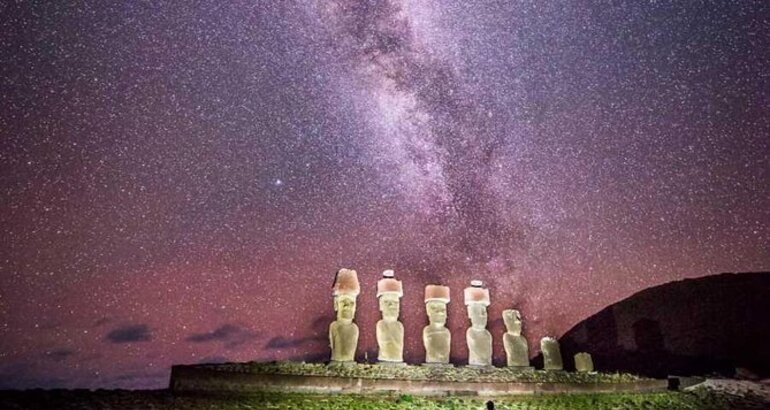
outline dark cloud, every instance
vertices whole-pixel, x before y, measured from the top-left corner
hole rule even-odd
[[[260,336],[259,334],[250,330],[236,325],[229,324],[225,324],[210,332],[193,334],[187,337],[185,340],[195,343],[218,342],[222,342],[226,348],[233,348],[241,345],[247,342],[258,339]]]
[[[333,312],[326,315],[319,316],[315,319],[313,321],[311,325],[311,329],[317,334],[322,334],[328,331],[329,324],[335,320],[335,316]]]
[[[128,325],[116,328],[110,331],[106,336],[106,340],[112,343],[125,343],[151,341],[152,337],[151,331],[147,324],[140,324],[136,325]]]
[[[217,364],[230,362],[231,360],[223,356],[209,356],[203,358],[198,361],[199,364]]]
[[[293,347],[297,347],[305,344],[314,342],[325,341],[326,339],[321,336],[317,336],[294,338],[289,338],[281,336],[271,338],[265,345],[265,348],[270,349],[276,349]]]
[[[40,374],[36,369],[35,363],[27,360],[15,360],[5,363],[0,363],[0,390],[13,389],[26,389],[35,387],[52,388],[65,388],[70,380],[54,373],[53,369],[47,368],[48,371],[44,374]]]
[[[60,362],[75,354],[75,351],[67,348],[57,348],[46,352],[46,356],[53,361]]]
[[[112,377],[105,377],[105,384],[114,385],[128,385],[135,386],[136,389],[150,389],[168,382],[170,372],[170,368],[164,368],[157,371],[148,373],[142,372],[135,372],[119,374]]]
[[[319,315],[312,321],[310,327],[312,336],[300,337],[291,337],[277,336],[270,339],[265,345],[265,349],[278,349],[296,347],[309,344],[327,341],[326,336],[328,329],[330,323],[335,320],[333,313],[323,315]],[[301,360],[312,361],[320,361],[314,356],[301,356]],[[321,359],[328,359],[328,353],[324,352]]]

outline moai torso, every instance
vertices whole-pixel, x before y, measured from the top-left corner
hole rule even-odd
[[[510,333],[506,333],[503,338],[504,340],[504,346],[507,357],[507,365],[513,367],[524,367],[529,366],[529,359],[528,344],[526,338],[520,335],[517,336]]]
[[[507,331],[503,337],[503,342],[507,357],[507,365],[511,367],[525,367],[529,366],[529,359],[528,344],[526,338],[521,335],[522,325],[520,318],[520,313],[516,310],[508,309],[503,312],[503,318]]]
[[[585,352],[581,352],[574,355],[575,367],[577,372],[593,372],[594,368],[592,358],[590,354]]]
[[[403,324],[399,321],[381,320],[377,322],[376,331],[376,336],[379,348],[378,357],[378,361],[395,362],[403,362],[403,349],[404,331]]]
[[[451,340],[451,333],[445,326],[436,326],[428,325],[423,330],[423,340],[426,351],[425,363],[440,363],[444,364],[449,363]]]
[[[492,363],[492,337],[490,332],[485,329],[476,329],[472,327],[466,331],[466,338],[469,351],[469,357],[468,361],[469,365],[480,366],[490,366]]]
[[[544,361],[544,370],[563,370],[563,365],[562,358],[558,341],[554,338],[548,337],[544,337],[541,341],[541,349]]]
[[[359,330],[356,324],[351,322],[338,321],[331,322],[330,328],[330,341],[332,353],[331,358],[332,361],[354,361],[359,334]]]

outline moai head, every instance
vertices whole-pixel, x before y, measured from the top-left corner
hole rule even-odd
[[[486,328],[487,323],[488,319],[487,315],[487,311],[485,306],[477,303],[467,305],[468,315],[471,321],[472,327],[476,329],[482,329]]]
[[[464,291],[464,300],[467,307],[468,316],[474,329],[485,329],[487,324],[487,306],[489,306],[490,302],[489,290],[482,287],[483,283],[478,280],[473,280],[471,283],[471,287],[466,288]]]
[[[356,298],[360,291],[360,286],[358,280],[356,271],[348,269],[342,269],[337,272],[333,286],[334,304],[334,308],[337,313],[337,320],[348,322],[352,321],[355,315],[356,303]]]
[[[348,295],[340,295],[334,297],[334,307],[337,314],[337,320],[344,321],[352,321],[355,315],[356,305],[356,297]]]
[[[398,318],[400,310],[400,299],[403,295],[403,290],[401,281],[395,279],[393,270],[385,270],[383,273],[383,278],[378,281],[377,288],[377,296],[379,300],[379,308],[382,313],[383,320],[390,321],[396,321]]]
[[[395,321],[398,319],[400,308],[400,302],[398,296],[392,295],[384,295],[379,298],[379,308],[382,313],[382,319],[391,321],[389,320]]]
[[[426,308],[430,324],[436,326],[445,326],[447,318],[447,314],[446,303],[435,301],[426,303]]]
[[[448,286],[434,285],[427,285],[425,289],[425,297],[426,309],[430,324],[434,326],[441,327],[445,326],[447,319],[447,305],[450,300],[450,294]]]
[[[521,336],[522,327],[521,316],[519,311],[514,309],[507,309],[503,311],[503,317],[504,323],[508,332],[516,336]]]

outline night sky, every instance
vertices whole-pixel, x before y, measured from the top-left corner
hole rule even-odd
[[[374,323],[379,319],[374,285],[384,269],[393,268],[405,287],[401,316],[406,328],[406,360],[417,364],[424,358],[420,332],[426,321],[422,297],[424,284],[443,283],[453,288],[449,314],[455,362],[464,363],[466,319],[461,290],[473,279],[482,279],[491,291],[490,321],[497,363],[503,358],[501,310],[520,308],[533,356],[543,335],[559,336],[589,315],[644,288],[674,280],[726,272],[768,270],[770,263],[770,5],[765,1],[710,2],[672,1],[583,2],[430,0],[218,1],[214,2],[2,2],[0,10],[0,387],[166,387],[171,363],[289,359],[328,360],[327,328],[334,315],[330,288],[337,268],[356,268],[363,288],[358,302],[359,354],[375,359]]]

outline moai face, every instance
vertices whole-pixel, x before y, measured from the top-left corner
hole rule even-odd
[[[356,301],[355,297],[346,295],[340,295],[334,298],[334,307],[337,314],[337,320],[344,321],[352,321],[354,317],[356,308]]]
[[[429,319],[430,324],[434,326],[443,326],[446,324],[447,316],[447,311],[446,304],[440,301],[429,301],[426,305],[427,314]]]
[[[482,329],[486,328],[487,322],[487,312],[486,308],[483,304],[479,303],[470,303],[467,307],[469,317],[471,321],[472,327],[478,329]]]
[[[503,311],[503,318],[507,331],[513,334],[517,335],[521,335],[521,318],[519,310],[508,309]]]
[[[389,321],[397,321],[400,311],[400,303],[398,295],[394,294],[383,294],[379,299],[379,307],[382,314],[383,319]]]

